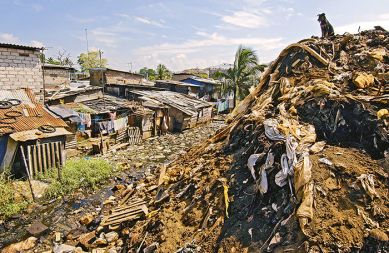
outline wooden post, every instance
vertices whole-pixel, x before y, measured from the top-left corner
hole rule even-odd
[[[28,166],[26,160],[23,147],[21,146],[20,145],[21,155],[22,153],[22,158],[24,162],[25,168],[27,175],[30,188],[32,196],[33,201],[35,202],[35,196],[33,190],[32,184],[31,182],[31,178]]]
[[[60,145],[57,141],[55,144],[56,148],[56,152],[55,153],[57,161],[58,161],[57,164],[58,178],[60,182],[62,182],[61,167],[61,161],[60,152],[61,148],[60,150]]]

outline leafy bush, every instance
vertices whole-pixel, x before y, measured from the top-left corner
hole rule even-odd
[[[9,217],[19,212],[24,209],[28,205],[27,201],[21,201],[16,199],[15,197],[16,195],[15,190],[7,172],[4,172],[0,174],[0,217],[3,218]]]
[[[50,172],[43,177],[50,180],[51,183],[46,193],[47,197],[55,197],[67,194],[81,187],[94,188],[104,180],[110,177],[113,171],[113,167],[108,162],[101,159],[86,159],[79,158],[73,159],[67,161],[65,165],[62,169],[62,178],[61,183],[58,179],[57,169],[50,170]]]

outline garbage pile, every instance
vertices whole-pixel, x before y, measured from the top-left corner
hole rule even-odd
[[[118,203],[112,203],[112,211],[106,211],[102,220],[86,235],[81,235],[77,242],[86,250],[106,250],[128,252],[295,252],[387,252],[389,248],[388,237],[389,227],[388,174],[389,156],[388,113],[389,91],[389,33],[379,27],[354,35],[350,34],[338,35],[331,39],[310,38],[288,46],[268,68],[254,92],[241,102],[229,117],[229,125],[206,142],[196,147],[168,166],[133,185],[126,186],[117,192]]]

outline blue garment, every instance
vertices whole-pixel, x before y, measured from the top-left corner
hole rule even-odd
[[[81,122],[77,124],[77,130],[81,132],[84,132],[85,130],[85,124],[84,124]]]

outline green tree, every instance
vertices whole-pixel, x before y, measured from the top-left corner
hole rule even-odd
[[[55,58],[51,57],[45,59],[43,56],[42,60],[43,59],[45,63],[56,65],[73,67],[74,64],[70,57],[70,54],[65,50],[59,50],[56,57]]]
[[[171,79],[172,74],[171,73],[167,68],[165,65],[161,64],[160,63],[157,67],[156,72],[156,79],[159,80],[164,80]]]
[[[232,91],[234,104],[232,105],[235,109],[237,99],[241,100],[250,93],[250,87],[254,86],[258,80],[259,75],[260,71],[264,70],[265,65],[260,65],[258,62],[258,57],[252,49],[241,46],[240,45],[235,55],[233,67],[228,69],[225,73],[221,72],[216,73],[215,77],[222,80],[221,91],[223,95],[230,94]]]
[[[51,57],[48,58],[44,61],[49,64],[57,65],[61,65],[59,61],[58,60]]]
[[[156,73],[154,69],[150,69],[146,67],[143,68],[139,70],[139,74],[143,75],[147,79],[152,81],[156,79]]]
[[[81,53],[79,57],[78,55],[78,63],[81,67],[82,72],[83,71],[87,71],[92,68],[103,68],[107,66],[107,59],[103,58],[100,59],[100,56],[98,51],[90,51],[92,52],[85,53]]]

